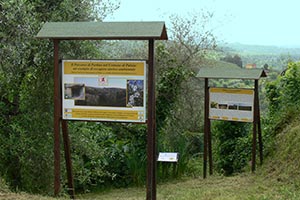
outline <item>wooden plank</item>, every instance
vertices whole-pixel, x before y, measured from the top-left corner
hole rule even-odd
[[[257,115],[258,107],[257,103],[258,95],[258,80],[255,80],[254,93],[254,112],[253,117],[254,115],[253,126],[253,130],[252,147],[252,158],[251,171],[254,172],[256,168],[256,154],[257,136],[257,122],[258,122],[257,118],[258,114]]]
[[[147,186],[146,191],[147,189],[146,198],[148,200],[156,200],[156,155],[155,132],[155,119],[156,121],[155,112],[155,88],[154,65],[154,40],[149,40],[149,44],[148,67],[148,106],[147,135],[147,180],[146,182]]]
[[[68,125],[66,120],[62,120],[62,130],[63,136],[64,150],[66,166],[68,182],[68,192],[70,196],[71,199],[75,199],[75,194],[73,177],[72,166],[71,156],[70,147],[70,142],[68,130]]]
[[[60,88],[59,66],[59,40],[54,40],[54,92],[54,195],[56,196],[59,194],[60,190],[60,127],[61,109]]]
[[[203,178],[205,179],[207,175],[207,166],[208,148],[208,142],[209,124],[209,91],[208,82],[208,78],[205,78],[205,91],[204,110],[205,108],[204,117],[204,146],[203,163]]]

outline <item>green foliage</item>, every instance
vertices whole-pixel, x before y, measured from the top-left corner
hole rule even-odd
[[[78,122],[76,123],[70,123],[70,133],[72,140],[72,152],[74,164],[74,173],[76,188],[79,190],[85,192],[93,188],[100,188],[112,186],[121,187],[125,187],[129,185],[140,185],[144,184],[146,175],[146,127],[142,125],[121,124],[82,122],[83,123]]]
[[[108,169],[109,167],[109,161],[110,157],[115,157],[114,152],[110,151],[111,145],[108,144],[113,143],[114,138],[110,129],[94,123],[70,123],[70,134],[72,142],[72,154],[73,166],[74,170],[75,184],[77,189],[85,191],[91,186],[100,184],[104,182],[105,178],[113,176]],[[113,151],[117,151],[120,149],[116,147]]]
[[[147,127],[144,125],[124,124],[119,126],[114,125],[114,133],[118,136],[118,140],[124,141],[123,152],[124,150],[124,158],[122,163],[116,160],[114,164],[119,163],[119,165],[115,165],[119,175],[116,179],[116,186],[126,186],[131,185],[140,186],[144,184],[146,179],[146,169],[147,161],[146,157],[147,137]]]
[[[282,90],[283,88],[281,98],[282,104],[288,107],[289,106],[297,105],[300,100],[300,87],[299,89],[300,81],[300,63],[294,63],[292,62],[288,64],[287,69],[282,77],[281,81],[280,79]]]
[[[178,58],[176,58],[169,47],[159,43],[156,50],[159,63],[160,64],[158,76],[159,81],[156,86],[157,88],[156,111],[157,122],[158,144],[159,151],[168,152],[179,152],[180,157],[177,165],[172,167],[167,164],[161,164],[159,176],[163,179],[169,178],[168,173],[172,177],[180,177],[188,172],[190,158],[195,154],[198,154],[201,150],[201,141],[198,130],[194,129],[188,131],[187,122],[184,122],[185,118],[181,115],[178,120],[175,113],[181,111],[186,113],[189,111],[183,106],[187,106],[184,104],[180,105],[181,97],[185,95],[187,92],[186,82],[194,78],[195,74],[191,70],[191,69],[183,65],[178,64]],[[185,123],[179,126],[179,123]]]
[[[53,90],[53,48],[51,42],[47,41],[37,40],[35,36],[45,21],[75,21],[98,20],[116,8],[112,2],[106,3],[98,0],[90,1],[77,1],[61,0],[57,1],[27,0],[11,0],[9,1],[1,1],[0,18],[0,110],[0,174],[12,188],[36,192],[48,193],[52,191],[53,165]],[[90,57],[100,56],[96,50],[96,46],[90,42],[63,42],[60,46],[60,50],[67,58]],[[75,159],[74,166],[78,165],[79,160]],[[94,174],[90,179],[96,179]],[[99,11],[106,6],[106,10]],[[93,149],[85,149],[89,152]],[[101,173],[97,171],[95,173]]]
[[[172,111],[175,107],[178,97],[181,91],[180,89],[183,82],[192,75],[192,72],[190,72],[182,66],[179,66],[175,67],[170,67],[164,70],[161,74],[160,80],[157,86],[157,89],[158,93],[156,102],[157,104],[157,127],[159,131],[163,126],[164,126],[165,122],[172,112]]]
[[[288,126],[293,118],[299,114],[300,107],[299,106],[300,101],[299,97],[300,89],[300,63],[294,63],[292,62],[288,64],[287,68],[283,74],[274,81],[267,83],[266,88],[266,95],[268,102],[269,109],[266,117],[264,121],[266,125],[264,133],[265,142],[267,147],[267,155],[273,151],[274,143],[274,137]]]
[[[221,58],[221,61],[223,61],[235,64],[240,67],[242,68],[243,67],[243,63],[241,57],[239,55],[235,54],[234,56],[228,55],[227,55],[223,58]]]
[[[247,136],[251,134],[249,134],[249,124],[240,122],[216,121],[213,125],[212,131],[214,139],[214,157],[216,169],[219,172],[225,175],[230,175],[236,172],[239,172],[245,167],[249,160],[251,152],[251,138]]]
[[[202,137],[201,131],[202,125],[201,120],[203,104],[200,103],[203,101],[203,82],[194,76],[199,70],[199,65],[203,63],[203,59],[208,51],[216,47],[216,42],[214,34],[209,28],[209,23],[213,16],[210,12],[204,12],[202,13],[195,13],[188,16],[190,17],[184,17],[176,15],[170,16],[171,24],[168,30],[171,41],[163,44],[159,43],[156,48],[157,68],[158,73],[155,75],[158,81],[157,86],[157,106],[156,110],[157,118],[158,148],[159,151],[179,152],[180,156],[178,164],[175,173],[175,177],[179,177],[185,174],[189,173],[189,162],[193,157],[198,156],[201,151]]]
[[[269,103],[269,120],[273,120],[273,124],[275,118],[281,119],[280,114],[293,113],[293,110],[298,110],[300,98],[300,88],[299,90],[300,82],[300,63],[292,63],[292,62],[288,64],[287,68],[280,78],[274,81],[266,83],[266,96]]]

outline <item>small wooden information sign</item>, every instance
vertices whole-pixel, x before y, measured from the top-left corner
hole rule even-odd
[[[176,153],[172,152],[173,153],[167,152],[160,152],[158,157],[158,161],[163,162],[178,162],[178,156],[179,154],[175,152]]]

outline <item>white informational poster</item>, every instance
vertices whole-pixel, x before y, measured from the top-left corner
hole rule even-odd
[[[209,93],[210,102],[209,103],[209,119],[222,120],[234,121],[247,122],[253,122],[254,100],[254,89],[240,89],[218,88],[210,88]]]
[[[146,65],[145,61],[125,61],[103,60],[63,60],[62,63],[62,111],[63,119],[70,120],[114,121],[127,122],[146,122]]]

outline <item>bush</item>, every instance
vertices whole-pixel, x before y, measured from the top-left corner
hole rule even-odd
[[[288,65],[286,70],[274,81],[267,83],[266,88],[266,95],[269,109],[266,117],[264,120],[265,124],[265,128],[263,132],[263,138],[265,139],[266,153],[268,154],[273,151],[274,145],[274,137],[288,126],[295,117],[295,116],[299,115],[300,105],[300,62],[292,62],[288,64]]]
[[[238,122],[221,121],[217,121],[212,124],[212,130],[214,141],[214,157],[216,169],[219,172],[225,175],[230,175],[236,172],[240,172],[247,164],[251,154],[251,138],[249,132],[250,125],[248,123]]]

